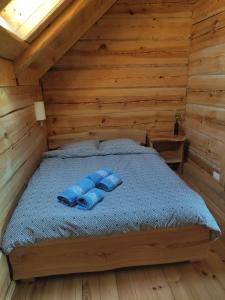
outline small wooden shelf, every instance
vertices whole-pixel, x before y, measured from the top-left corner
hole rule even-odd
[[[186,138],[185,136],[160,136],[158,137],[149,137],[151,142],[153,143],[160,142],[183,142],[187,139]]]
[[[160,152],[160,155],[164,158],[167,163],[181,163],[182,161],[182,157],[178,157],[180,156],[174,151],[171,151],[167,150],[169,151],[164,151]]]
[[[182,173],[183,166],[183,162],[184,144],[186,140],[186,136],[164,136],[154,137],[148,136],[149,142],[159,153],[162,158],[170,165],[174,168],[174,165],[178,165],[178,170]]]

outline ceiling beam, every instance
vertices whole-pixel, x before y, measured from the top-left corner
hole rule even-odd
[[[28,44],[22,40],[12,33],[8,31],[4,28],[0,26],[0,57],[8,59],[13,60],[17,57],[27,48]]]
[[[0,11],[11,1],[9,0],[0,0]]]
[[[80,39],[83,34],[114,4],[118,0],[77,0],[67,7],[63,13],[36,39],[29,46],[16,60],[14,65],[16,74],[18,79],[21,84],[31,84],[39,79],[54,65],[57,60],[63,56],[66,51],[70,49],[73,44]]]

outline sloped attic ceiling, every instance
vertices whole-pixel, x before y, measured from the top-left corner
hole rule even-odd
[[[58,59],[62,57],[69,48],[103,15],[117,0],[73,0],[53,21],[53,22],[32,41],[25,42],[14,34],[0,27],[0,37],[1,41],[4,32],[4,41],[0,43],[0,53],[6,53],[9,44],[14,45],[9,58],[14,59],[14,64],[15,72],[17,76],[19,84],[32,84],[37,82],[55,63]],[[8,1],[4,1],[6,5]],[[61,2],[65,4],[65,0]],[[7,40],[7,44],[3,42]]]

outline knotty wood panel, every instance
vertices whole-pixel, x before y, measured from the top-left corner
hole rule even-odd
[[[23,191],[27,182],[30,178],[40,161],[40,154],[46,149],[46,145],[45,138],[40,139],[39,135],[39,141],[35,142],[30,151],[29,158],[27,158],[13,174],[11,178],[4,185],[1,189],[0,208],[1,206],[0,219],[0,232],[2,232],[8,219],[16,205],[16,201]]]
[[[124,14],[133,18],[134,15],[140,17],[146,18],[153,17],[159,18],[172,17],[179,17],[183,18],[192,16],[192,10],[191,12],[192,6],[196,1],[188,1],[184,0],[174,1],[152,1],[138,0],[140,1],[133,0],[129,0],[129,6],[127,0],[120,0],[110,9],[107,15],[109,17],[123,16]]]
[[[188,38],[190,33],[190,18],[146,18],[140,19],[134,15],[134,18],[130,18],[125,16],[120,18],[111,18],[103,17],[96,25],[92,27],[89,32],[82,37],[83,40],[102,40],[107,39],[112,40],[116,38],[118,40],[159,40],[184,40]]]
[[[202,1],[197,1],[197,3],[195,8],[193,11],[193,19],[194,23],[196,23],[209,18],[210,17],[218,14],[225,11],[225,1],[223,0],[212,1],[208,0],[205,1],[201,0]]]
[[[4,61],[3,69],[1,69],[1,74],[4,74],[4,82],[0,79],[0,86],[2,82],[5,87],[0,87],[0,195],[0,236],[2,236],[5,226],[13,210],[22,191],[23,191],[28,180],[40,162],[41,153],[46,149],[46,133],[45,128],[40,128],[35,120],[33,102],[42,99],[41,91],[39,85],[31,86],[17,86],[14,75],[13,68],[10,69],[10,76],[6,76],[9,69],[7,67],[12,63],[8,61]],[[10,284],[10,277],[6,259],[0,251],[0,297],[5,295],[7,289],[11,289],[12,292],[14,284]]]
[[[49,141],[53,146],[55,136],[60,136],[98,128],[134,128],[147,129],[152,135],[169,134],[173,132],[174,115],[177,110],[181,112],[181,126],[184,118],[187,78],[187,70],[191,24],[192,6],[195,1],[169,1],[157,0],[153,2],[149,0],[145,1],[119,0],[55,65],[42,79],[43,91],[46,107]]]
[[[43,144],[45,140],[45,129],[40,127],[35,120],[34,108],[33,107],[33,102],[41,99],[40,89],[38,86],[28,87],[19,87],[16,86],[12,87],[5,87],[0,89],[1,102],[0,117],[0,168],[1,172],[0,181],[0,190],[1,196],[0,205],[1,209],[0,218],[0,233],[2,232],[5,221],[16,197],[16,193],[8,199],[5,195],[5,189],[12,191],[16,190],[18,193],[18,184],[21,188],[24,187],[25,181],[21,180],[17,183],[12,184],[11,180],[28,159],[37,161],[36,157],[40,155],[43,149]],[[39,149],[38,155],[32,156],[36,148]],[[24,168],[22,172],[26,173]],[[30,175],[31,171],[27,173]]]
[[[216,219],[219,224],[222,231],[222,237],[220,242],[225,250],[225,233],[224,235],[225,229],[225,192],[222,186],[214,180],[213,180],[211,176],[196,163],[189,162],[184,165],[184,178],[188,180],[194,187],[197,191],[201,193],[205,200],[207,205],[212,212]]]
[[[75,87],[84,88],[101,88],[126,87],[130,88],[135,87],[144,87],[148,86],[157,87],[185,87],[187,80],[187,67],[160,67],[137,67],[125,68],[119,67],[115,68],[87,69],[80,69],[63,71],[63,81],[62,79],[62,71],[51,71],[43,80],[43,84],[44,88],[77,88]]]
[[[42,95],[40,87],[37,85],[33,86],[20,86],[6,87],[0,88],[0,98],[1,102],[0,109],[0,117],[1,117],[12,112],[31,105],[35,101],[39,101],[42,99]]]
[[[225,0],[212,1],[208,0],[207,1],[201,0],[194,6],[190,57],[188,90],[187,97],[187,103],[186,128],[190,143],[190,157],[198,165],[211,175],[215,169],[221,174],[221,182],[223,185],[225,174],[225,168],[223,160],[225,149],[225,73],[225,61],[224,57],[225,43]],[[217,205],[216,199],[215,204]]]
[[[163,64],[167,65],[174,64],[174,65],[187,64],[188,60],[188,50],[189,42],[188,40],[174,41],[136,40],[94,40],[92,41],[80,40],[75,46],[71,48],[57,64],[53,69],[65,69],[89,67],[94,66],[92,67],[119,65],[138,65]]]
[[[225,42],[225,12],[221,7],[221,12],[211,16],[208,19],[207,17],[203,20],[201,20],[201,22],[194,23],[194,25],[192,31],[192,51],[196,51],[202,49],[214,46],[218,46],[217,45]],[[210,2],[212,1],[208,0],[207,3],[212,3]]]

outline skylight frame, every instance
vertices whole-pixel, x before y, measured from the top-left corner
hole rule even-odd
[[[22,13],[22,9],[26,9],[27,0],[11,0],[5,7],[5,8],[1,10],[0,15],[0,25],[9,31],[13,32],[16,35],[21,39],[25,41],[31,42],[38,34],[52,22],[56,16],[58,16],[65,7],[73,1],[71,0],[36,0],[36,9],[29,9],[33,12],[29,15],[24,12],[24,17],[26,14],[26,18],[21,18],[21,24],[20,21],[20,13]],[[17,4],[14,8],[18,8],[16,17],[12,14],[13,10],[13,6]],[[21,2],[21,8],[19,7]]]

